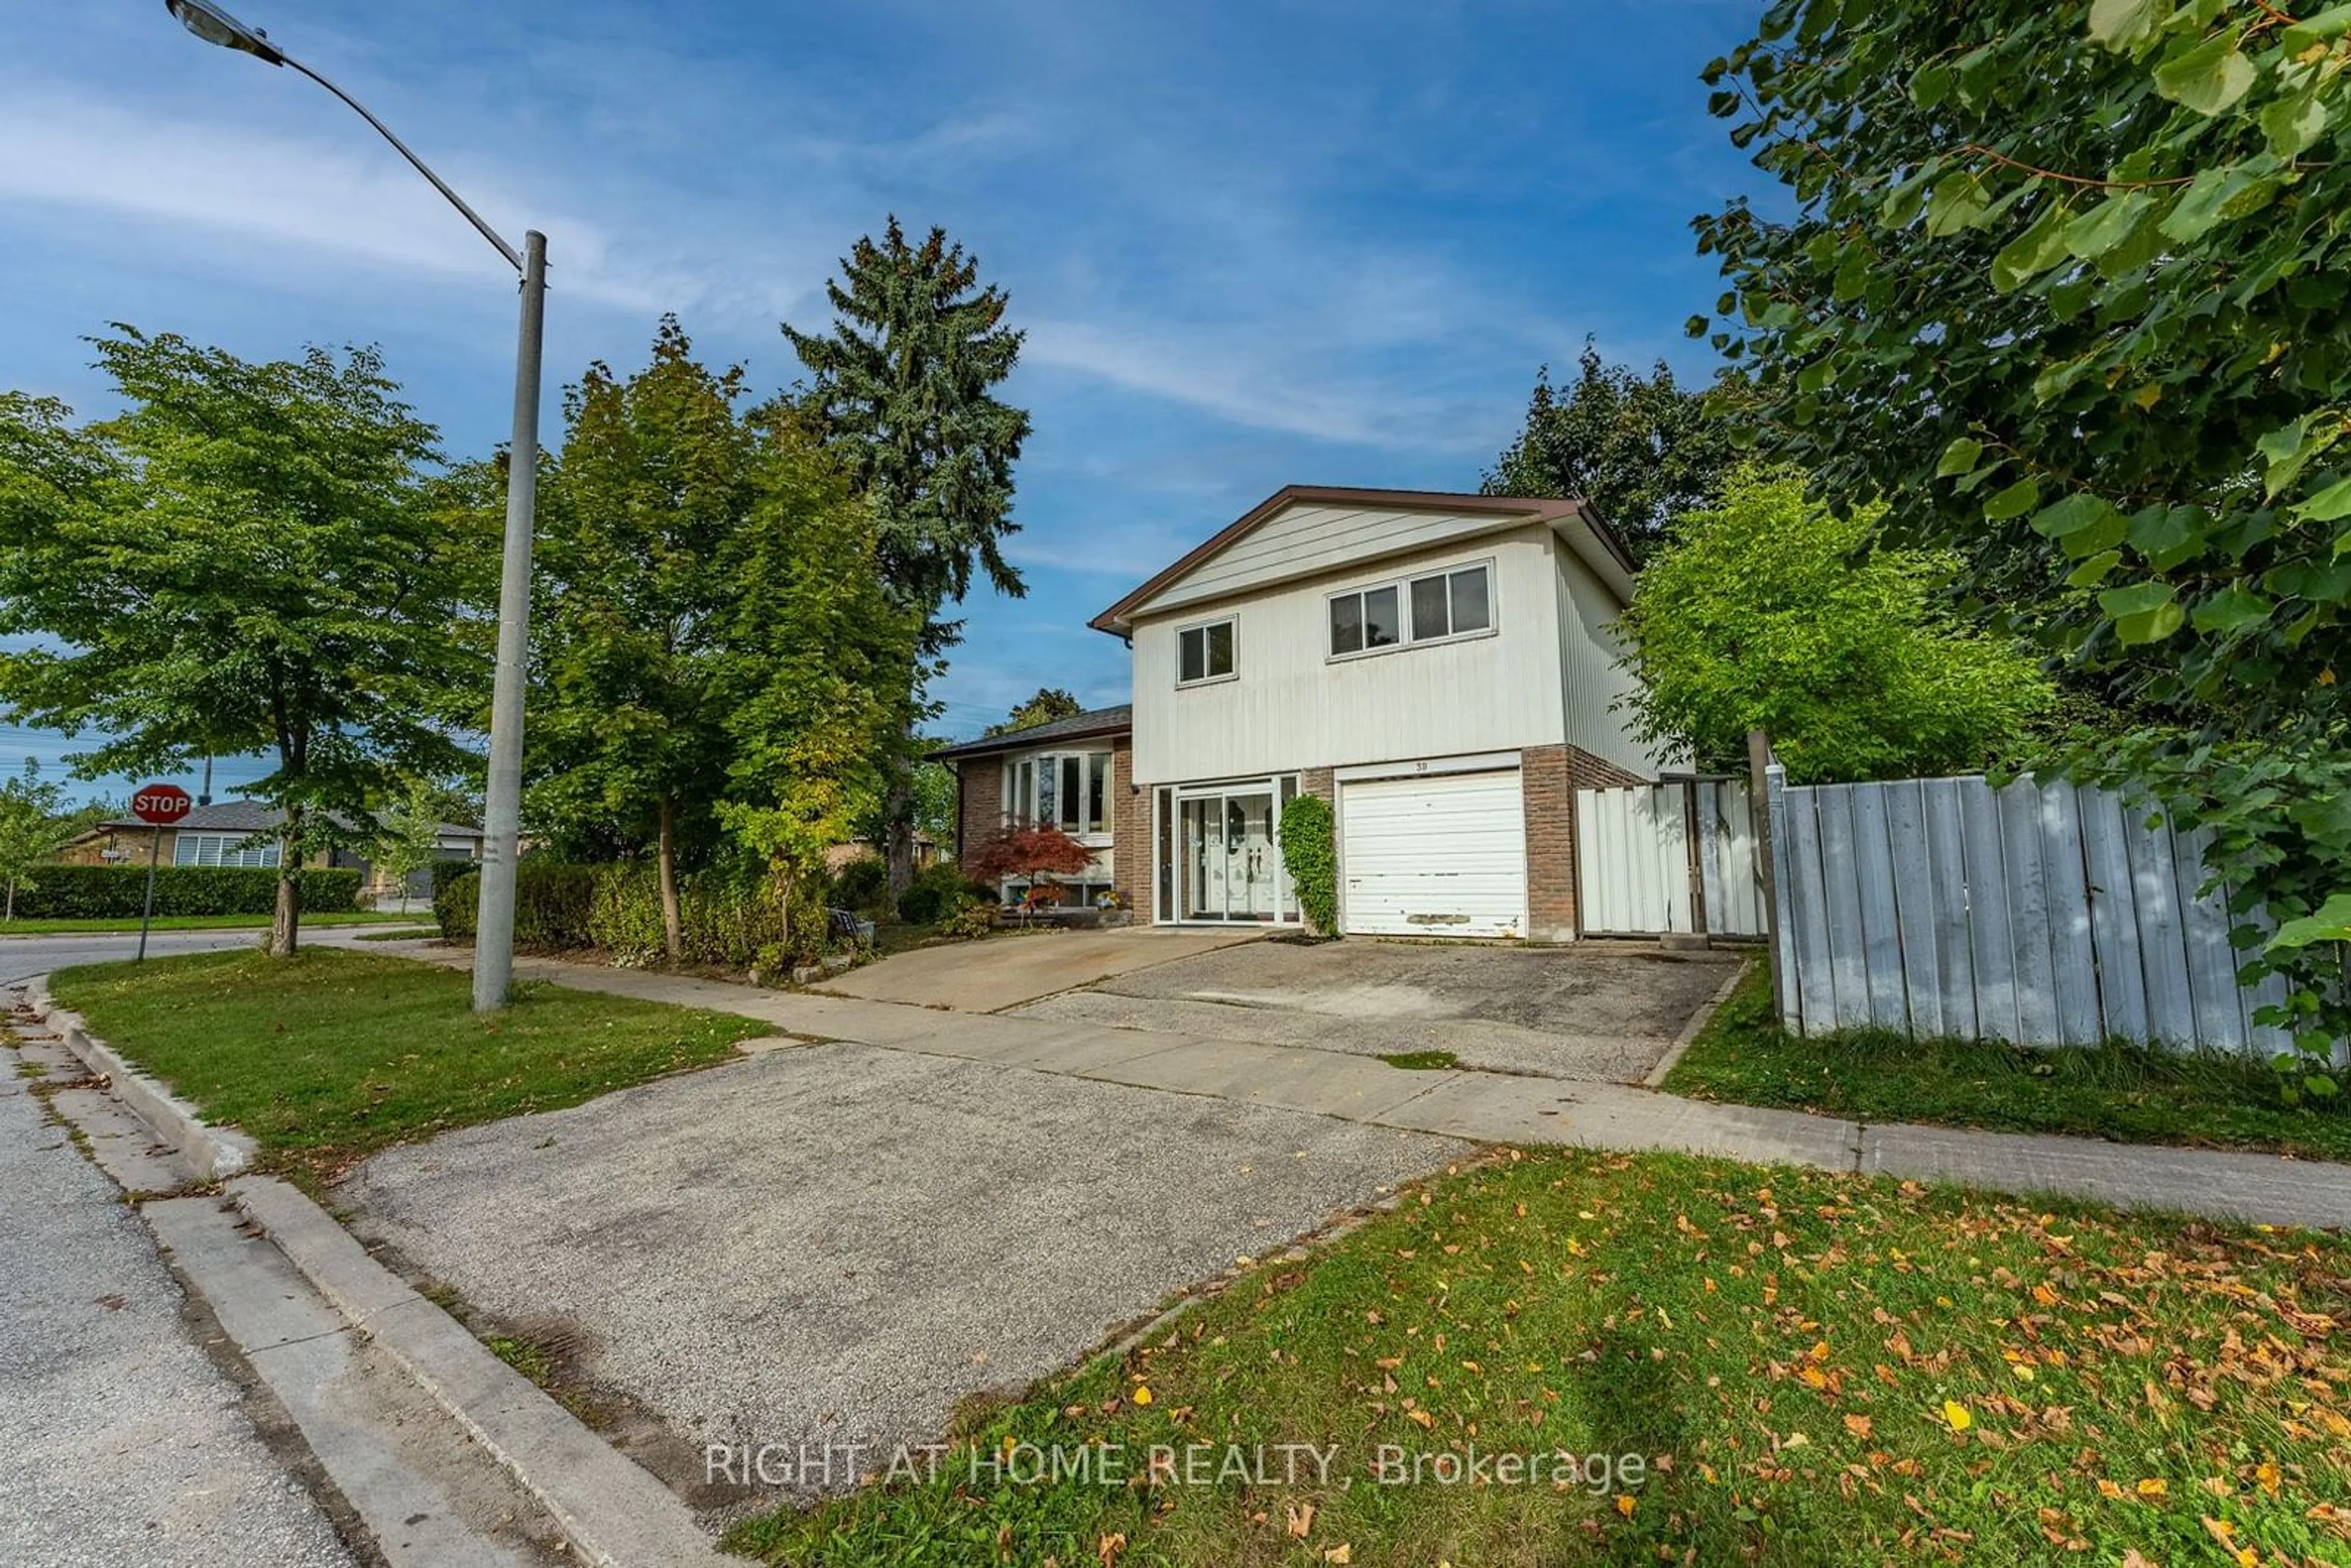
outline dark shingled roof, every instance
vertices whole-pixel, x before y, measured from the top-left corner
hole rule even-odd
[[[1123,705],[1071,716],[1036,727],[987,737],[939,748],[930,754],[933,759],[944,760],[1014,750],[1028,749],[1060,740],[1123,734],[1132,728],[1132,705]]]

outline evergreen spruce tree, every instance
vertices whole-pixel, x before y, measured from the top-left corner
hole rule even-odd
[[[1027,413],[992,395],[1016,364],[1023,334],[1004,325],[1007,298],[997,287],[977,285],[977,261],[935,226],[919,246],[910,246],[893,215],[880,241],[862,237],[843,262],[843,277],[827,285],[836,320],[821,333],[782,328],[811,376],[799,413],[834,455],[873,511],[879,566],[893,601],[917,617],[920,632],[905,682],[910,699],[886,796],[883,825],[892,892],[902,893],[912,878],[912,771],[922,688],[957,638],[960,622],[940,618],[946,604],[965,599],[977,569],[998,591],[1018,598],[1026,588],[1001,547],[1019,526],[1011,520],[1012,469],[1031,425]]]

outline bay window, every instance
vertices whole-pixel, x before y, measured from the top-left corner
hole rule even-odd
[[[1111,831],[1111,754],[1106,751],[1038,754],[1007,761],[1004,768],[1002,811],[1006,821],[1052,826],[1073,835],[1107,835]]]

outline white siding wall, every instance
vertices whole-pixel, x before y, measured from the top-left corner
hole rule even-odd
[[[1386,554],[1426,551],[1496,528],[1494,515],[1297,505],[1286,509],[1136,610],[1137,618],[1180,607],[1228,598],[1271,581],[1351,569]]]
[[[1583,749],[1646,778],[1677,765],[1671,758],[1653,754],[1634,737],[1628,714],[1615,710],[1614,704],[1635,685],[1620,662],[1625,650],[1611,626],[1623,609],[1617,599],[1577,553],[1554,538],[1552,552],[1556,564],[1558,650],[1567,740]]]
[[[1563,728],[1557,576],[1553,537],[1546,526],[1532,526],[1221,601],[1188,602],[1182,610],[1138,621],[1134,634],[1134,777],[1142,785],[1254,776],[1289,769],[1504,750],[1570,740],[1609,753]],[[1328,659],[1326,594],[1352,586],[1487,559],[1493,559],[1496,635],[1337,661]],[[1229,612],[1238,618],[1235,680],[1176,688],[1176,630]]]

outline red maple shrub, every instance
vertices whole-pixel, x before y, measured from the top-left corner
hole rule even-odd
[[[1015,822],[979,844],[964,861],[966,873],[983,881],[1020,880],[1033,884],[1045,875],[1074,875],[1085,872],[1092,862],[1092,852],[1068,833],[1053,826]]]

